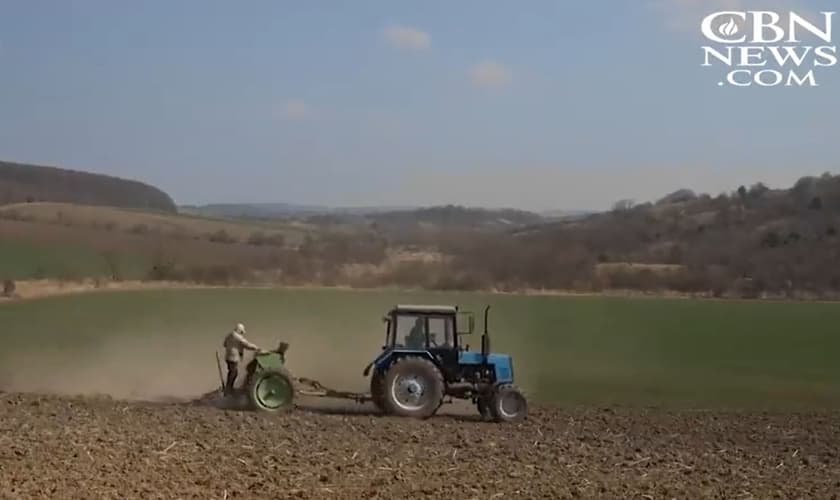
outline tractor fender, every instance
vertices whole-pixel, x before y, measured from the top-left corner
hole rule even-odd
[[[385,350],[381,353],[372,361],[366,366],[363,372],[363,376],[367,377],[370,372],[371,368],[375,367],[379,368],[382,362],[382,360],[386,359],[390,356],[393,351],[391,350]]]
[[[384,352],[377,357],[365,370],[365,375],[369,372],[372,367],[379,371],[385,371],[395,360],[410,356],[419,357],[427,359],[436,365],[438,365],[438,361],[430,352],[423,350],[410,350],[397,349]]]

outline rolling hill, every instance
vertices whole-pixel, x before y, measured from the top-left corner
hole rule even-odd
[[[30,202],[57,202],[151,210],[172,213],[177,211],[176,205],[170,196],[158,188],[141,182],[104,175],[53,167],[7,162],[0,162],[0,205]]]
[[[140,183],[79,172],[3,163],[0,167],[0,239],[0,253],[11,262],[2,273],[12,277],[89,275],[104,269],[111,274],[230,283],[256,279],[268,283],[345,285],[367,287],[391,286],[433,289],[628,291],[696,293],[744,297],[771,296],[840,297],[840,275],[835,265],[840,257],[840,176],[804,177],[789,189],[771,189],[759,183],[714,196],[681,189],[652,202],[637,204],[623,199],[607,212],[556,217],[510,209],[486,209],[452,206],[343,212],[339,209],[272,204],[185,207],[179,215],[167,194]],[[73,202],[39,201],[35,195],[69,199]],[[118,256],[120,273],[111,272]],[[24,202],[8,203],[24,196]]]

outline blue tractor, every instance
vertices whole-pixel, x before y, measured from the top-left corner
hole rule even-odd
[[[364,369],[364,376],[370,375],[370,398],[383,413],[418,418],[427,418],[435,414],[447,397],[472,401],[483,418],[503,422],[521,421],[527,414],[527,401],[515,385],[511,355],[490,352],[490,341],[487,326],[489,306],[484,310],[484,333],[481,338],[481,352],[476,352],[461,344],[462,336],[473,333],[475,322],[473,314],[461,311],[455,306],[397,305],[383,319],[386,325],[386,341],[382,352]]]

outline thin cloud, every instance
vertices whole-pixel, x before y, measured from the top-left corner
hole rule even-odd
[[[512,80],[512,74],[509,68],[499,62],[492,60],[487,60],[471,67],[469,71],[470,79],[474,86],[483,87],[503,87],[509,84]]]
[[[293,120],[303,120],[309,118],[311,115],[311,110],[307,103],[301,100],[294,99],[286,101],[283,108],[283,115],[286,119]]]
[[[385,42],[394,48],[418,51],[430,48],[431,44],[431,38],[429,34],[419,29],[409,26],[394,25],[386,27],[382,30],[381,35]]]

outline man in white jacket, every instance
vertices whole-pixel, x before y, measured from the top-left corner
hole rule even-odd
[[[249,350],[257,352],[263,352],[263,350],[259,347],[245,338],[245,326],[239,322],[235,327],[224,339],[225,357],[227,368],[227,376],[225,390],[225,394],[230,395],[233,391],[235,382],[238,375],[238,366],[242,359],[245,350]]]

